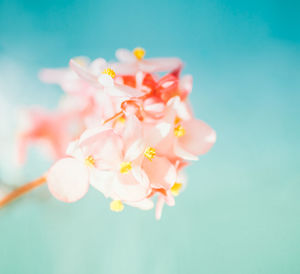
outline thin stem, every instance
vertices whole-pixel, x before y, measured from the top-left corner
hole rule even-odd
[[[23,195],[31,191],[39,186],[40,186],[46,182],[46,178],[47,177],[43,176],[22,186],[14,190],[2,199],[0,201],[0,208],[4,207],[4,206]]]
[[[103,124],[105,124],[109,122],[114,119],[123,114],[123,112],[121,111],[117,113],[113,116],[104,121]]]

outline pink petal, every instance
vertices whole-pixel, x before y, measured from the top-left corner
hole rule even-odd
[[[138,140],[142,138],[142,125],[135,115],[131,114],[129,115],[127,115],[124,130],[123,128],[122,137],[123,140],[124,142],[126,152],[132,144]]]
[[[53,196],[59,200],[66,202],[74,202],[80,199],[87,193],[89,185],[89,176],[87,167],[84,164],[77,160],[72,158],[64,158],[57,162],[51,167],[47,176],[48,187]]]
[[[129,86],[123,85],[115,84],[116,88],[118,88],[118,90],[120,90],[123,94],[123,96],[135,97],[139,97],[143,95],[144,95],[144,93],[136,89]]]
[[[90,70],[95,76],[100,75],[107,66],[107,63],[105,59],[101,58],[99,58],[95,59],[90,65],[89,68]]]
[[[193,79],[191,75],[187,75],[183,76],[180,80],[179,85],[180,90],[185,92],[186,94],[186,95],[190,93],[191,93],[193,85]]]
[[[176,176],[177,176],[175,167],[170,163],[168,159],[161,157],[155,156],[151,161],[148,159],[144,159],[142,166],[149,178],[151,186],[155,188],[161,188],[168,189],[173,185],[176,180]]]
[[[90,173],[90,184],[99,191],[104,194],[105,197],[110,197],[112,193],[112,188],[113,186],[112,181],[113,183],[115,177],[115,173],[110,171],[100,170],[96,169],[92,169]]]
[[[188,161],[196,161],[198,160],[198,156],[197,158],[196,154],[192,153],[189,152],[182,147],[181,148],[181,143],[177,140],[175,138],[174,147],[174,154],[178,157]]]
[[[111,63],[110,66],[115,72],[118,75],[132,75],[136,73],[137,71],[137,67],[136,63]]]
[[[62,83],[67,74],[70,72],[69,69],[44,69],[39,72],[39,79],[45,83],[58,84]]]
[[[136,207],[143,210],[149,210],[153,208],[153,201],[149,199],[147,199],[137,202],[126,202],[127,204],[131,206]]]
[[[183,65],[181,60],[177,58],[153,58],[151,59],[147,59],[140,62],[140,68],[142,71],[151,73],[156,72],[171,71],[175,70],[179,68]]]
[[[161,219],[163,207],[165,202],[164,199],[165,198],[161,195],[159,195],[157,200],[155,214],[156,219],[159,220]]]
[[[83,151],[85,156],[89,156],[89,155],[93,156],[96,161],[96,165],[98,168],[102,168],[112,167],[119,163],[122,156],[123,147],[123,143],[120,136],[114,133],[114,131],[110,129],[101,131],[101,127],[99,131],[95,131],[93,135],[93,129],[86,131],[86,137],[80,139],[80,146]]]
[[[138,202],[145,199],[148,195],[150,191],[150,187],[145,187],[144,185],[137,181],[132,172],[125,173],[123,174],[118,172],[118,177],[116,181],[115,179],[114,186],[114,191],[119,198],[120,200],[128,202]]]
[[[202,121],[194,119],[182,122],[182,125],[185,130],[186,134],[183,136],[178,138],[181,147],[188,152],[194,155],[200,155],[204,154],[209,151],[211,147],[212,147],[216,140],[216,133],[212,128]]]
[[[80,77],[87,82],[94,86],[99,88],[103,88],[103,86],[97,81],[97,77],[90,73],[87,69],[87,68],[77,62],[76,60],[72,59],[71,59],[69,64],[70,64],[71,69]]]

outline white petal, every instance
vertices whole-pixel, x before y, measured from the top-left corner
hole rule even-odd
[[[144,152],[145,146],[145,145],[142,139],[138,139],[130,145],[126,152],[124,157],[124,161],[132,161],[136,159]]]
[[[112,77],[107,74],[103,74],[98,78],[98,82],[105,87],[113,87],[114,85],[114,81]]]
[[[128,63],[135,62],[136,60],[136,58],[132,52],[127,49],[125,49],[121,48],[116,51],[116,55],[115,53],[117,59],[122,62]]]
[[[90,174],[90,184],[99,191],[104,194],[105,197],[110,197],[111,193],[112,195],[113,183],[115,175],[114,172],[108,171],[99,170],[95,168],[92,168]]]

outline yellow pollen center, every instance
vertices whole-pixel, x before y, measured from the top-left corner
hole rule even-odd
[[[184,128],[180,125],[179,125],[175,127],[174,130],[174,135],[178,137],[180,137],[184,136],[186,132]]]
[[[103,73],[101,74],[106,74],[110,76],[111,78],[115,78],[116,74],[115,73],[112,69],[108,68],[107,68],[101,72]]]
[[[123,173],[128,173],[132,168],[131,162],[122,162],[120,166],[120,172]]]
[[[138,60],[140,60],[144,58],[146,52],[145,51],[143,48],[135,48],[133,51],[133,53]]]
[[[177,182],[175,182],[171,189],[171,193],[175,196],[178,196],[181,188],[182,188],[182,184]]]
[[[144,156],[147,158],[148,158],[151,162],[154,157],[155,157],[156,153],[155,149],[152,147],[147,147],[144,152]]]
[[[85,164],[90,167],[94,167],[95,165],[95,158],[94,160],[93,156],[89,155],[91,156],[88,156],[85,160]]]
[[[123,203],[119,200],[115,200],[111,202],[110,205],[110,209],[115,212],[121,212],[124,208],[124,207]]]
[[[119,122],[124,124],[126,120],[125,117],[122,116],[118,118],[118,120]]]

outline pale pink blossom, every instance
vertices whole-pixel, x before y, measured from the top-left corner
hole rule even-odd
[[[119,62],[108,63],[102,57],[91,62],[83,57],[70,59],[70,68],[54,70],[50,69],[41,72],[40,77],[44,82],[59,84],[65,92],[65,98],[55,111],[29,110],[27,126],[20,131],[19,153],[22,157],[30,143],[44,142],[58,161],[55,162],[46,175],[50,192],[58,199],[65,202],[74,202],[82,198],[91,186],[111,200],[110,208],[117,212],[122,211],[125,205],[147,210],[152,209],[156,198],[155,217],[160,220],[164,204],[175,206],[175,197],[185,188],[186,180],[183,172],[185,166],[210,150],[216,140],[216,133],[210,126],[194,117],[189,99],[193,84],[193,78],[189,75],[181,77],[182,61],[177,58],[144,58],[145,52],[142,48],[137,48],[132,51],[120,49],[115,53]],[[161,77],[161,72],[167,73]]]

